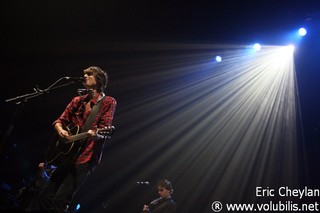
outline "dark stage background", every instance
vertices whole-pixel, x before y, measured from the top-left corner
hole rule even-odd
[[[215,198],[211,196],[218,184],[216,177],[204,183],[200,173],[206,157],[194,155],[189,158],[200,159],[199,165],[193,166],[186,165],[182,168],[173,168],[174,163],[185,159],[182,153],[188,153],[193,146],[190,142],[196,142],[198,132],[191,136],[193,140],[171,151],[176,138],[160,142],[176,130],[170,123],[170,119],[179,113],[170,110],[179,101],[171,100],[164,104],[153,101],[151,97],[157,97],[168,89],[197,77],[180,74],[167,80],[165,67],[173,68],[168,62],[175,63],[174,56],[188,57],[192,50],[173,48],[174,44],[245,44],[260,41],[266,44],[286,45],[285,34],[290,31],[298,29],[301,25],[308,25],[312,29],[300,44],[295,55],[296,74],[298,83],[303,133],[299,141],[305,148],[306,163],[299,173],[301,187],[319,188],[320,114],[319,62],[320,44],[320,3],[316,1],[238,1],[214,0],[205,2],[165,1],[78,1],[73,2],[41,1],[1,1],[1,8],[1,126],[0,132],[4,142],[1,152],[1,174],[2,188],[1,201],[3,208],[16,208],[17,200],[16,196],[20,188],[29,184],[36,175],[38,163],[42,161],[48,144],[53,134],[52,123],[60,114],[81,85],[75,84],[55,90],[49,93],[29,100],[24,106],[16,119],[12,133],[5,139],[5,134],[17,106],[13,103],[4,103],[7,99],[33,92],[37,84],[43,90],[62,76],[81,76],[84,68],[93,65],[99,66],[108,71],[110,80],[107,91],[108,95],[115,97],[118,103],[114,121],[116,132],[107,145],[101,165],[76,196],[75,202],[81,204],[80,210],[94,212],[140,212],[143,204],[157,197],[154,185],[158,179],[167,178],[173,182],[175,190],[174,197],[178,204],[180,212],[212,212],[211,205]],[[246,192],[239,197],[230,196],[230,202],[251,202],[252,185]],[[150,181],[150,186],[138,186],[136,181]],[[162,114],[169,117],[156,120],[151,119]],[[211,50],[208,48],[199,52],[210,55]],[[181,118],[181,124],[188,124],[188,118]],[[232,194],[236,194],[237,189],[227,189]],[[174,137],[184,137],[185,133],[181,132]],[[203,150],[204,155],[210,155],[207,150]],[[247,181],[256,178],[249,175]],[[213,177],[216,171],[211,171]]]

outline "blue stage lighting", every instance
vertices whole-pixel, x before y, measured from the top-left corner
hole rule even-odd
[[[79,205],[78,203],[75,209],[75,212],[79,211],[80,207],[80,203]]]
[[[215,58],[217,62],[221,62],[222,60],[223,59],[219,56],[215,56],[217,57]]]
[[[298,31],[299,35],[301,36],[305,36],[307,34],[307,30],[304,28],[300,28]]]
[[[259,51],[261,49],[261,45],[259,43],[255,43],[253,46],[254,50]]]

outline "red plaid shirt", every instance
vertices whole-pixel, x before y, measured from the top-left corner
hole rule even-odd
[[[91,110],[85,111],[86,110],[85,106],[88,101],[88,94],[83,96],[78,96],[73,98],[66,108],[62,114],[53,124],[60,123],[66,126],[71,124],[76,125],[82,127],[88,117]],[[102,155],[105,139],[103,138],[96,138],[95,140],[91,139],[86,140],[83,144],[83,150],[77,158],[76,160],[76,164],[82,164],[91,161],[95,163],[100,163]],[[106,96],[101,100],[102,102],[101,107],[92,125],[91,129],[102,128],[112,125],[112,122],[116,106],[116,100],[110,96]],[[91,100],[92,104],[97,104],[99,96],[99,94]]]

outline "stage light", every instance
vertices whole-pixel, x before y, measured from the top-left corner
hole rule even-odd
[[[300,36],[304,36],[308,33],[307,32],[305,28],[300,28],[298,31],[298,32]]]
[[[255,43],[253,46],[254,50],[259,51],[261,49],[261,45],[259,43]]]
[[[215,58],[217,62],[221,62],[222,60],[221,56],[216,56],[216,58]]]

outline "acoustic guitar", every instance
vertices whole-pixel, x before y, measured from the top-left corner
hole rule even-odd
[[[62,138],[57,135],[56,135],[51,143],[50,143],[46,153],[45,160],[46,164],[51,164],[58,165],[62,163],[69,158],[73,154],[77,154],[77,153],[81,147],[82,142],[89,137],[86,132],[81,132],[81,128],[78,126],[74,125],[70,125],[63,128],[69,132],[69,136],[66,138]],[[109,126],[109,127],[101,129],[96,129],[95,132],[96,134],[106,136],[107,136],[109,139],[114,132],[115,128],[114,126]]]

